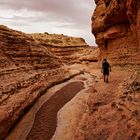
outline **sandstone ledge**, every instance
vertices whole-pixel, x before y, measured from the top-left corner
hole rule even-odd
[[[55,85],[65,81],[80,73],[79,71],[71,71],[69,72],[64,73],[66,74],[52,76],[50,80],[47,80],[47,79],[46,75],[42,75],[44,76],[44,80],[39,81],[33,85],[23,90],[21,90],[17,93],[10,96],[11,97],[4,101],[3,101],[1,105],[0,106],[0,126],[0,133],[1,137],[0,138],[2,139],[7,135],[9,131],[17,122],[32,106],[38,99],[41,95],[42,95],[51,87]],[[62,71],[62,70],[63,69],[59,70]]]
[[[92,19],[92,33],[95,35],[96,41],[100,49],[99,61],[100,61],[104,58],[108,58],[112,65],[114,65],[119,63],[124,64],[131,64],[135,65],[135,64],[139,65],[140,63],[140,59],[139,55],[140,51],[140,31],[139,33],[140,27],[140,18],[139,14],[140,8],[140,2],[137,0],[127,0],[123,1],[113,0],[95,0],[96,6],[96,8],[93,14]]]
[[[24,114],[37,100],[46,90],[56,84],[64,81],[79,73],[79,71],[71,72],[65,65],[68,63],[75,63],[74,58],[78,63],[79,59],[74,53],[78,50],[79,55],[87,46],[87,51],[92,53],[93,49],[89,48],[83,39],[79,38],[75,38],[58,35],[47,35],[44,41],[44,35],[43,39],[39,38],[40,35],[34,38],[32,35],[28,34],[18,31],[10,29],[5,26],[0,25],[0,77],[0,135],[0,139],[4,138],[16,123]],[[61,39],[63,44],[59,44],[59,48],[55,42],[50,42],[52,41]],[[51,39],[48,42],[46,38]],[[66,45],[67,41],[70,42]],[[68,55],[69,58],[65,57]]]

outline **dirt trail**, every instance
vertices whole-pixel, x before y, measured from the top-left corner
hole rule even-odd
[[[84,88],[84,83],[79,81],[80,82],[72,82],[65,86],[54,94],[40,109],[37,113],[35,119],[33,126],[31,130],[26,139],[29,140],[49,140],[53,135],[55,131],[57,123],[57,112],[69,101],[81,90]]]
[[[43,104],[35,116],[35,120],[32,128],[29,133],[25,136],[27,140],[50,140],[54,134],[57,126],[59,126],[56,134],[53,140],[72,140],[70,139],[80,140],[84,138],[86,133],[90,137],[95,136],[95,140],[99,138],[98,131],[102,130],[102,126],[106,128],[106,127],[111,127],[110,131],[107,134],[112,130],[115,129],[114,124],[112,127],[112,124],[121,118],[121,114],[115,112],[111,105],[118,97],[118,88],[120,83],[126,79],[128,73],[120,70],[113,69],[109,78],[109,83],[104,83],[102,74],[100,69],[96,69],[91,65],[88,67],[76,65],[74,68],[82,70],[85,72],[84,78],[80,77],[75,77],[73,83],[72,81],[67,84],[56,90],[49,100]],[[63,109],[59,115],[60,119],[57,120],[57,115],[58,111],[80,91],[84,88],[92,90],[87,90],[88,98],[86,102],[78,103],[74,104],[73,109],[71,105]],[[79,116],[77,115],[78,111],[74,111],[80,109],[79,113],[83,113],[81,107],[77,108],[76,104],[83,106],[84,103],[88,103],[89,109],[92,115],[89,116],[87,111],[87,117],[79,124],[80,120],[76,124],[75,116]],[[78,100],[85,97],[81,93],[78,98],[73,102],[78,102]],[[70,131],[70,127],[78,131],[73,131],[69,136]],[[71,122],[68,127],[67,121]],[[86,77],[87,81],[83,81]],[[92,124],[96,122],[96,126]],[[102,115],[104,118],[100,118]],[[104,138],[104,132],[102,136]],[[89,74],[91,76],[86,76]],[[79,130],[77,129],[79,125]],[[106,129],[105,132],[109,130]],[[87,127],[84,126],[87,125]],[[92,132],[92,134],[89,133]],[[106,133],[105,135],[106,138]],[[76,132],[76,136],[75,133]]]
[[[101,72],[100,69],[93,69],[85,68],[85,71],[90,74],[93,75],[97,76],[96,81],[96,82],[92,84],[92,89],[93,90],[88,90],[87,94],[90,96],[87,102],[88,102],[89,107],[91,107],[89,111],[93,111],[91,110],[94,109],[95,114],[82,119],[80,120],[82,121],[79,127],[81,127],[77,131],[78,126],[74,126],[73,123],[69,124],[69,128],[68,125],[68,123],[65,127],[60,125],[66,124],[64,123],[69,121],[67,120],[73,120],[75,121],[76,112],[70,108],[72,108],[72,106],[69,106],[69,108],[63,109],[59,115],[61,119],[60,120],[59,128],[56,129],[60,130],[59,129],[62,131],[58,131],[55,136],[53,140],[70,140],[74,139],[75,140],[80,140],[85,139],[87,138],[82,135],[86,135],[88,132],[90,137],[90,132],[92,132],[92,128],[93,128],[95,133],[97,131],[96,126],[93,125],[93,119],[95,122],[99,122],[98,127],[100,131],[100,126],[104,125],[103,124],[103,123],[107,123],[111,120],[108,120],[108,118],[106,120],[100,121],[100,117],[105,115],[102,114],[105,114],[110,111],[112,114],[112,110],[109,110],[109,108],[106,108],[111,102],[115,100],[116,96],[118,96],[116,92],[115,92],[117,89],[120,83],[126,78],[126,74],[122,71],[113,70],[113,71],[110,75],[109,79],[109,83],[104,83],[103,77]],[[68,116],[71,118],[65,117],[66,112],[69,112],[72,111],[72,115]],[[75,128],[77,130],[75,131],[73,131],[73,134],[69,135],[71,128]],[[93,139],[92,135],[89,139],[93,140]],[[95,139],[98,139],[100,137],[95,137]],[[97,92],[96,93],[93,91],[97,90]],[[87,110],[87,115],[88,115],[89,112]],[[83,116],[84,118],[86,113],[84,112],[85,113]],[[90,89],[91,87],[86,87]],[[98,113],[99,112],[97,110],[102,111]],[[93,118],[97,117],[96,118],[96,119]],[[76,136],[73,135],[77,134],[76,135]],[[115,120],[115,115],[114,118]],[[108,113],[107,116],[108,117]],[[87,124],[87,128],[86,126]]]
[[[88,112],[81,121],[79,125],[79,129],[78,129],[74,139],[76,140],[80,140],[87,139],[91,140],[95,139],[95,140],[99,139],[106,140],[114,140],[112,139],[119,140],[135,140],[140,138],[140,129],[139,120],[140,116],[139,111],[139,104],[140,106],[139,99],[140,99],[139,92],[138,83],[138,78],[132,77],[132,74],[135,74],[130,71],[125,71],[114,69],[109,78],[109,83],[104,83],[104,81],[100,70],[89,69],[85,70],[91,73],[92,74],[93,73],[98,77],[97,81],[93,87],[94,88],[94,92],[90,94],[88,101]],[[134,87],[133,83],[137,83]]]

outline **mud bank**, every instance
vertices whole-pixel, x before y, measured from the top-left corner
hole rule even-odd
[[[47,93],[42,96],[35,104],[31,109],[22,119],[13,130],[6,139],[7,140],[18,140],[32,139],[29,134],[29,132],[32,132],[31,127],[33,130],[36,119],[38,113],[41,118],[40,114],[40,110],[44,105],[44,109],[48,108],[48,101],[49,103],[51,99],[53,101],[57,98],[59,98],[59,101],[58,101],[60,104],[63,103],[63,105],[59,105],[59,108],[56,112],[58,112],[62,107],[65,104],[75,96],[81,90],[85,87],[87,86],[87,84],[91,83],[91,79],[88,77],[92,77],[90,75],[86,74],[82,74],[75,77],[68,81],[61,84],[55,86],[48,90]],[[55,131],[57,123],[56,122],[54,126],[53,124],[53,132],[51,129],[52,134],[49,131],[49,135],[51,134],[51,138],[52,137]],[[57,120],[56,117],[55,117],[49,113],[48,114],[48,116],[55,118],[55,122]],[[40,129],[37,131],[40,131],[41,130],[41,134],[42,134],[44,130],[47,130],[44,127],[42,130]],[[38,132],[35,132],[40,138],[37,137],[37,139],[41,139],[41,135],[37,133]],[[58,108],[56,107],[58,107],[57,103],[58,102],[54,102],[57,106],[53,105],[50,106]],[[38,121],[42,120],[42,124],[44,125],[44,119],[40,119],[39,117]],[[46,117],[45,118],[46,120],[50,120]],[[54,115],[57,116],[57,113]],[[63,97],[60,98],[60,95],[61,96]],[[35,137],[33,138],[34,140],[35,138]],[[47,139],[44,137],[43,137],[43,138]],[[58,97],[56,97],[57,95]],[[49,111],[45,111],[47,112]],[[39,121],[38,123],[40,123]],[[38,126],[37,128],[39,128]],[[62,93],[59,93],[60,92]],[[46,136],[46,133],[45,134]]]
[[[46,102],[43,105],[39,110],[36,115],[35,120],[33,126],[26,139],[27,140],[32,140],[36,139],[41,140],[49,140],[53,135],[55,131],[57,123],[57,112],[69,101],[81,90],[85,87],[84,86],[83,82],[72,82],[62,88],[58,91]]]

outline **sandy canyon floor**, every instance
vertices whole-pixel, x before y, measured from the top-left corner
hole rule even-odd
[[[55,86],[50,89],[39,99],[25,116],[21,120],[11,132],[6,139],[7,140],[50,140],[48,139],[57,140],[85,140],[83,139],[92,140],[112,140],[115,138],[118,140],[124,140],[128,138],[132,140],[138,138],[140,133],[140,124],[134,124],[140,121],[137,117],[134,122],[132,115],[130,120],[127,120],[128,115],[130,118],[130,113],[137,110],[137,115],[135,116],[139,117],[138,106],[139,108],[140,103],[138,102],[139,96],[134,99],[136,106],[128,109],[132,110],[130,112],[126,110],[128,104],[124,101],[119,99],[122,95],[122,89],[119,90],[123,82],[127,80],[129,74],[130,77],[131,71],[124,72],[126,71],[115,68],[112,71],[109,78],[109,83],[104,83],[102,74],[100,69],[95,68],[94,64],[90,64],[86,65],[77,64],[70,66],[70,69],[75,69],[84,72],[65,82]],[[125,134],[121,136],[121,134],[119,131],[119,121],[121,127],[125,121],[131,127],[126,129],[124,124],[124,130]],[[123,99],[128,97],[126,95]],[[135,131],[131,131],[134,129],[135,127]],[[119,136],[115,135],[118,133]],[[106,129],[108,131],[103,131]],[[133,123],[133,127],[131,126]]]

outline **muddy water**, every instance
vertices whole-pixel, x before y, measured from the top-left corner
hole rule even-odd
[[[72,82],[68,84],[59,90],[46,102],[43,105],[39,110],[36,115],[34,123],[31,130],[28,135],[26,139],[29,140],[49,140],[53,135],[56,129],[57,121],[57,112],[69,101],[81,90],[84,88],[84,83],[79,81],[77,82]]]
[[[36,115],[39,111],[41,107],[53,97],[54,99],[54,95],[59,93],[60,95],[60,92],[63,88],[64,92],[66,90],[67,94],[66,93],[63,95],[67,96],[65,95],[69,96],[71,93],[72,95],[73,96],[68,102],[71,101],[73,98],[78,93],[81,95],[79,91],[81,89],[84,89],[90,86],[90,85],[94,86],[93,85],[94,78],[90,75],[86,73],[83,75],[79,75],[69,80],[64,83],[62,83],[58,85],[56,85],[48,90],[43,96],[41,96],[30,110],[28,113],[26,113],[20,121],[10,133],[6,138],[5,140],[26,140],[26,139],[28,135],[30,131],[31,133],[31,128],[33,128],[34,123],[37,115]],[[76,93],[74,93],[75,94],[74,96],[73,95],[73,90],[75,90],[75,87],[78,92]],[[81,86],[83,86],[79,89],[77,89],[79,85]],[[83,98],[85,99],[85,95]],[[72,90],[69,90],[70,88]],[[63,100],[63,98],[60,99]],[[73,83],[72,85],[70,84]],[[70,87],[68,86],[71,85]],[[69,91],[67,92],[68,89]],[[66,103],[64,104],[67,104],[67,102]],[[41,136],[40,133],[39,135]],[[80,91],[84,91],[82,90]],[[61,102],[60,100],[59,102]],[[57,123],[59,123],[58,121]],[[35,139],[34,137],[33,139]],[[64,89],[65,87],[65,90]],[[62,107],[63,109],[63,106]],[[65,118],[64,119],[65,121]],[[37,138],[38,140],[38,137]]]

